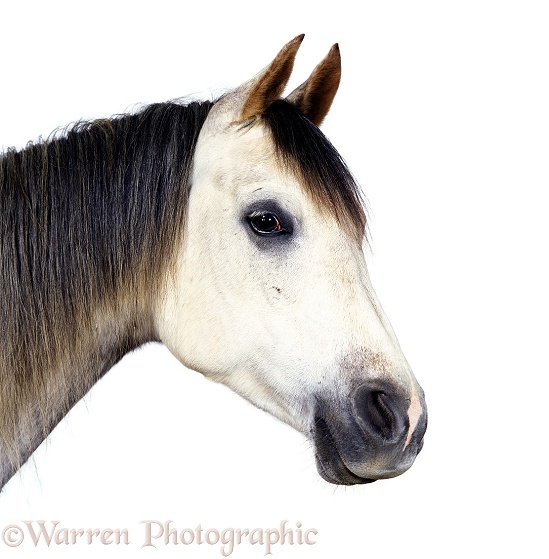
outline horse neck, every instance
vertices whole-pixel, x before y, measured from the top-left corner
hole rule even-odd
[[[38,348],[35,353],[22,355],[8,364],[0,362],[1,383],[0,388],[0,488],[6,483],[69,411],[111,367],[129,351],[147,341],[154,340],[150,322],[145,315],[118,302],[118,306],[98,312],[96,316],[66,329],[64,333],[51,333],[50,340],[44,340],[43,348],[59,343],[58,337],[63,335],[65,344],[55,356],[49,356]]]
[[[83,394],[123,355],[140,344],[155,339],[152,317],[159,286],[171,264],[183,227],[192,157],[200,129],[212,106],[210,102],[181,105],[172,103],[152,105],[140,113],[113,120],[82,124],[63,137],[0,156],[0,386],[0,483],[4,484]]]
[[[93,207],[93,196],[103,188],[117,189],[117,185],[111,175],[95,180],[93,189],[83,177],[92,176],[87,165],[98,145],[106,150],[105,142],[96,141],[81,145],[80,157],[69,153],[69,159],[55,156],[57,144],[33,146],[19,153],[8,153],[0,162],[0,286],[3,295],[0,310],[0,487],[13,475],[70,409],[91,387],[95,382],[127,352],[144,342],[153,339],[150,316],[151,292],[147,276],[139,266],[139,253],[129,263],[115,257],[130,246],[130,240],[112,225],[114,218],[109,219],[106,207],[93,212],[79,209]],[[68,175],[63,180],[58,180],[58,168]],[[120,210],[111,204],[113,213]]]

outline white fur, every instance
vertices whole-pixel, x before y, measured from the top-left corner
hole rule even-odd
[[[187,222],[174,275],[166,282],[157,319],[157,328],[160,338],[182,363],[214,380],[224,383],[256,405],[305,433],[309,431],[312,419],[311,394],[321,392],[329,398],[337,398],[346,374],[341,369],[342,359],[358,351],[377,356],[384,366],[355,364],[365,378],[390,378],[410,395],[410,438],[421,412],[417,384],[372,288],[361,246],[341,230],[335,220],[315,205],[296,179],[276,163],[270,138],[260,122],[243,128],[234,123],[238,98],[235,94],[215,105],[201,132],[196,150]],[[286,252],[262,251],[251,241],[241,214],[249,203],[274,198],[295,219],[294,246]]]

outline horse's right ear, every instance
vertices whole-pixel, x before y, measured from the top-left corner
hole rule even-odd
[[[303,40],[304,34],[298,36],[284,46],[269,66],[262,71],[259,75],[239,88],[245,91],[246,97],[240,113],[239,121],[245,121],[261,115],[273,102],[280,98],[288,81],[292,71],[296,54]]]
[[[339,86],[341,75],[341,59],[338,45],[334,44],[328,54],[315,68],[308,79],[291,93],[286,99],[293,104],[310,120],[318,126],[322,123],[332,104],[335,95]]]

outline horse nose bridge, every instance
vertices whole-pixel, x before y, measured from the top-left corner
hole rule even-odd
[[[365,262],[363,267],[358,270],[357,281],[354,285],[353,296],[354,301],[352,314],[352,318],[357,334],[366,339],[370,339],[375,342],[380,347],[384,346],[392,352],[400,351],[399,343],[394,330],[388,317],[384,310],[374,289]]]
[[[399,347],[395,347],[392,343],[382,344],[368,340],[369,343],[356,345],[344,355],[339,364],[339,370],[350,386],[355,387],[368,383],[373,383],[379,386],[384,386],[389,393],[397,391],[410,400],[417,390],[417,382]]]
[[[352,300],[347,301],[345,306],[349,322],[350,329],[354,343],[360,346],[364,345],[377,348],[377,350],[388,355],[400,356],[401,351],[399,343],[391,324],[369,282],[360,282],[360,285],[355,287],[351,294]]]
[[[392,327],[373,292],[363,293],[360,304],[353,312],[353,320],[347,347],[348,351],[341,363],[342,369],[353,385],[369,380],[387,381],[401,388],[408,398],[413,398],[419,387],[411,368],[402,350]]]

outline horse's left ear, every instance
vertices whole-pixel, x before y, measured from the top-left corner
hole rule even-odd
[[[291,93],[286,99],[293,104],[310,120],[318,126],[322,123],[331,106],[339,85],[341,76],[341,59],[338,44],[334,44],[328,54],[315,68],[308,79]]]
[[[254,79],[251,83],[244,84],[243,88],[246,89],[247,96],[242,108],[239,120],[245,121],[260,115],[275,101],[280,98],[288,81],[292,71],[296,54],[302,42],[304,34],[298,36],[284,46],[270,65],[262,71],[260,75]]]

